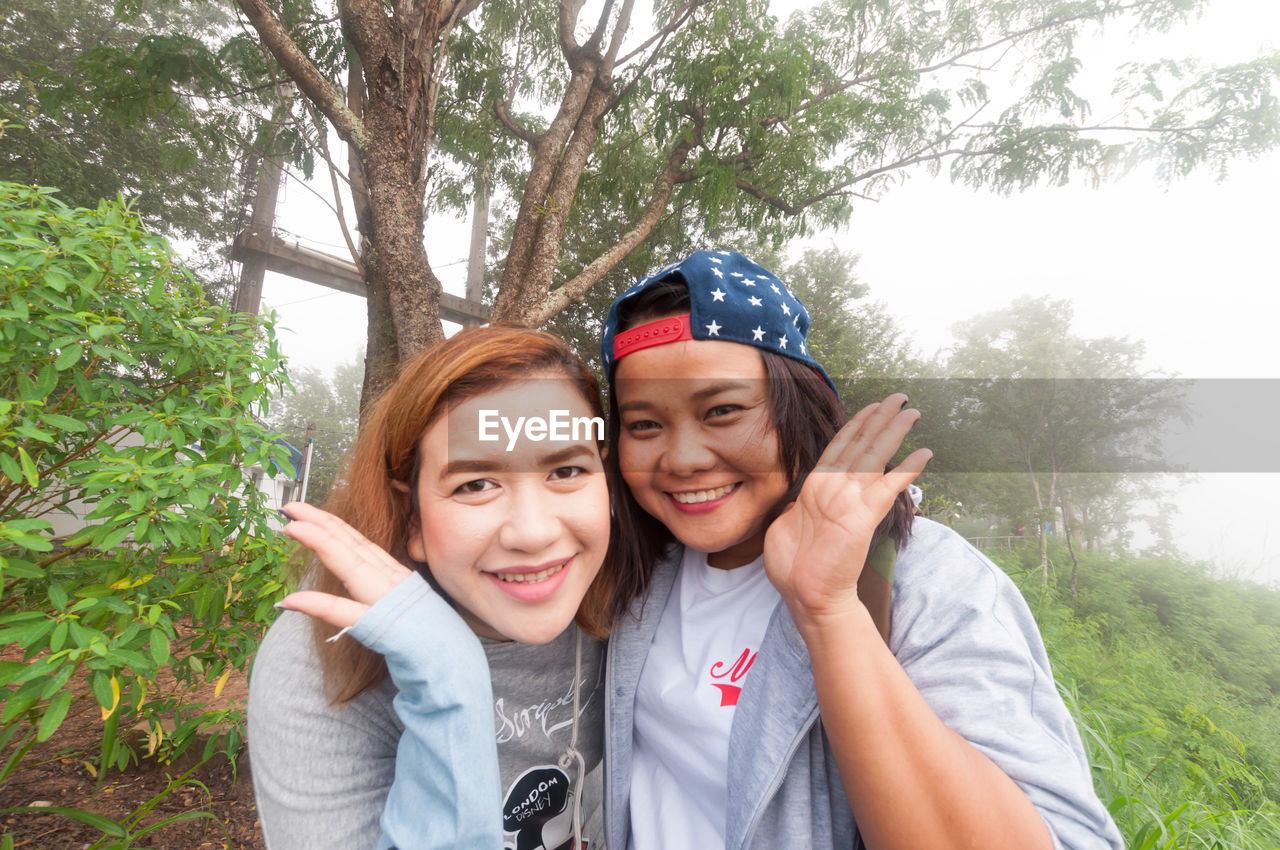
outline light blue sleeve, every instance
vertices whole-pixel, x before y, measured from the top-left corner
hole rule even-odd
[[[353,626],[349,635],[385,657],[393,681],[399,691],[392,704],[405,729],[398,744],[393,781],[380,822],[379,850],[444,850],[451,847],[496,850],[502,847],[501,788],[494,731],[492,690],[487,660],[479,640],[457,613],[416,573],[396,586]]]

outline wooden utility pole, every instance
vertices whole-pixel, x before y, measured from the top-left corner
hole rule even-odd
[[[282,179],[282,172],[278,160],[273,156],[269,145],[268,150],[253,156],[259,161],[251,220],[248,228],[237,237],[236,245],[244,235],[268,237],[272,236],[276,207]],[[264,279],[268,264],[266,256],[259,254],[248,254],[238,257],[233,245],[232,258],[242,262],[241,272],[233,302],[233,311],[256,315],[259,313]]]
[[[489,213],[488,160],[475,176],[473,204],[471,238],[469,252],[468,270],[465,291],[467,300],[478,304],[482,302]]]
[[[275,136],[273,132],[263,151],[255,153],[259,163],[250,225],[236,236],[230,249],[230,258],[243,264],[233,303],[234,311],[259,314],[264,275],[268,270],[362,297],[367,295],[366,285],[355,264],[284,240],[274,234],[274,223],[278,197],[283,177],[281,159],[275,150]],[[470,270],[466,298],[443,292],[440,299],[441,319],[467,326],[481,325],[489,321],[492,308],[482,303],[483,291],[484,233],[482,229],[478,260],[480,267],[478,282],[473,290]],[[288,99],[273,115],[274,126],[279,128],[287,118],[292,99]],[[486,230],[489,204],[486,173],[482,223]],[[473,231],[471,263],[476,263],[475,235]],[[479,196],[475,206],[480,209]]]

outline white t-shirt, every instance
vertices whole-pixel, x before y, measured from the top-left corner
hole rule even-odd
[[[706,554],[686,548],[678,577],[645,660],[636,694],[633,766],[630,797],[632,845],[636,849],[686,847],[708,850],[724,846],[727,799],[727,768],[730,731],[738,696],[780,597],[763,570],[763,557],[731,571],[709,567]]]

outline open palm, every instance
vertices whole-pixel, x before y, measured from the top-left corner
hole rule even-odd
[[[352,598],[346,598],[317,591],[299,591],[286,596],[281,606],[302,612],[340,628],[354,625],[366,611],[412,572],[383,549],[365,537],[341,519],[316,507],[303,503],[294,503],[285,507],[292,521],[284,529],[284,533],[313,552],[328,570],[341,580]]]
[[[907,396],[898,393],[863,409],[836,434],[806,481],[796,501],[773,522],[766,533],[764,551],[766,572],[796,618],[814,618],[846,612],[857,603],[857,585],[875,529],[892,506],[896,497],[917,477],[933,454],[927,449],[916,450],[891,472],[883,471],[920,415],[916,410],[902,408]]]

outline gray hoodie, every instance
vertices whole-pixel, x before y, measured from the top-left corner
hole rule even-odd
[[[917,517],[910,543],[899,552],[895,572],[890,649],[940,719],[995,762],[1020,786],[1045,819],[1057,850],[1087,850],[1124,847],[1119,832],[1095,793],[1078,731],[1056,688],[1040,636],[1026,603],[1005,573],[947,527]],[[739,699],[730,737],[726,850],[768,850],[785,847],[859,847],[861,840],[820,721],[808,651],[784,605],[779,602]],[[605,807],[607,844],[617,850],[629,847],[629,785],[635,692],[646,655],[674,582],[681,554],[678,550],[656,567],[648,595],[615,624],[609,645]]]

